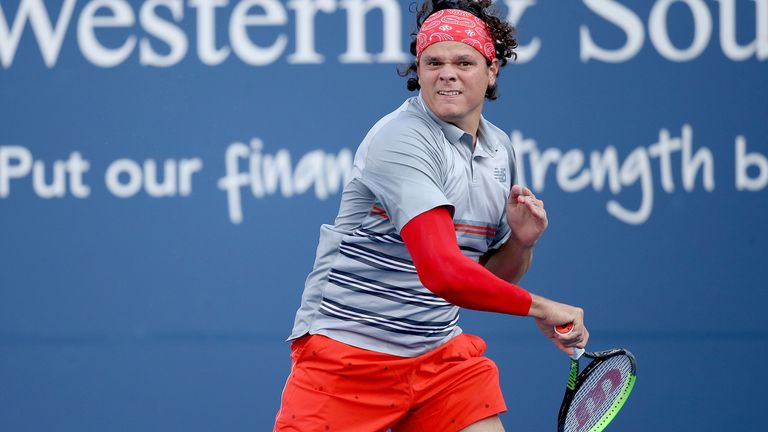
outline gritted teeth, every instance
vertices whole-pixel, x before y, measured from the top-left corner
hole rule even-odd
[[[443,95],[451,96],[455,96],[461,94],[461,92],[459,91],[438,91],[438,94]]]

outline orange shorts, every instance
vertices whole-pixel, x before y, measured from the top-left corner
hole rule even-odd
[[[457,431],[480,420],[507,411],[500,388],[497,367],[490,359],[482,356],[486,347],[485,342],[477,336],[461,334],[439,348],[418,357],[406,358],[356,348],[320,335],[305,336],[294,341],[291,347],[292,369],[284,390],[274,430],[281,432],[383,432],[391,428],[392,432],[419,431]]]

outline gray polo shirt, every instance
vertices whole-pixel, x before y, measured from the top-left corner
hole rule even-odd
[[[476,260],[490,249],[500,247],[509,238],[510,230],[506,222],[505,209],[511,185],[516,179],[514,155],[508,135],[482,118],[477,143],[473,152],[472,137],[457,127],[440,120],[428,108],[421,97],[413,97],[374,125],[356,151],[352,176],[343,190],[339,212],[334,224],[322,226],[313,270],[308,277],[290,340],[308,333],[320,334],[356,347],[404,357],[418,356],[439,346],[460,333],[458,307],[437,296],[422,285],[399,232],[412,218],[435,207],[446,206],[452,211],[459,246],[465,255]]]

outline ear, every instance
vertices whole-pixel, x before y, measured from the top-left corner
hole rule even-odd
[[[499,60],[496,58],[494,58],[491,63],[492,64],[488,67],[489,79],[489,87],[494,85],[499,71]]]
[[[419,68],[420,59],[417,59],[416,64],[416,71],[415,71],[418,85],[421,85],[420,80],[420,66]]]

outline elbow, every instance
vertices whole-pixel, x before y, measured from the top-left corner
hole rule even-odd
[[[451,277],[451,272],[439,265],[430,265],[417,268],[417,273],[423,286],[436,295],[443,298],[450,298],[452,293],[455,289],[455,278]]]

